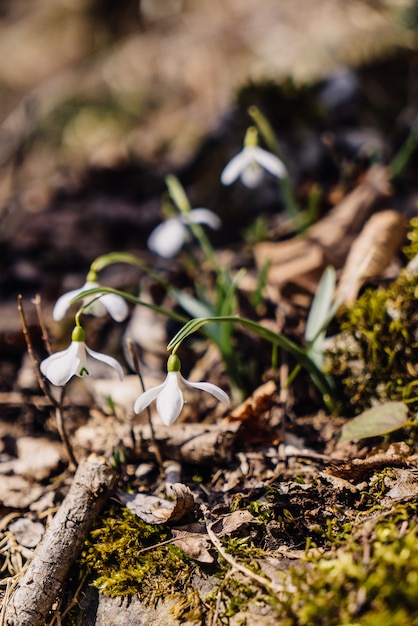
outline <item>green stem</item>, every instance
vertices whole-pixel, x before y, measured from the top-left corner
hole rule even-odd
[[[199,318],[189,321],[175,336],[169,343],[167,347],[168,350],[177,349],[181,343],[186,337],[195,332],[207,324],[212,323],[237,323],[245,327],[260,337],[285,350],[294,356],[297,360],[309,373],[314,383],[320,392],[326,405],[330,410],[334,409],[333,391],[332,382],[323,373],[309,357],[305,351],[292,341],[283,335],[275,332],[249,319],[235,316],[220,316],[222,317],[204,318]]]
[[[418,115],[411,126],[410,132],[406,140],[398,152],[392,160],[389,166],[389,178],[393,181],[401,174],[418,146]]]
[[[285,162],[281,148],[274,131],[270,123],[261,111],[256,106],[252,106],[247,110],[256,125],[259,133],[269,150],[279,158]],[[280,187],[287,213],[291,217],[296,220],[300,220],[300,209],[295,199],[292,185],[289,176],[287,176],[279,180]]]
[[[117,263],[125,263],[137,267],[142,270],[151,277],[168,291],[170,287],[169,283],[162,278],[159,273],[155,271],[133,254],[122,252],[113,252],[96,258],[91,265],[90,272],[96,273],[102,270],[108,266]]]
[[[142,300],[128,293],[111,288],[105,287],[99,287],[83,291],[71,300],[70,304],[73,304],[85,298],[96,294],[98,299],[105,294],[112,294],[117,295],[132,303],[149,308],[158,313],[160,313],[172,319],[185,323],[189,322],[188,318],[171,310]],[[80,308],[76,315],[77,319],[92,302],[91,300],[87,305]]]

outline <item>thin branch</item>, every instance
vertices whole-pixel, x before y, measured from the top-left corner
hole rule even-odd
[[[41,306],[41,297],[38,293],[32,301],[35,306],[37,314],[38,320],[41,330],[42,335],[42,339],[47,350],[48,354],[52,354],[52,347],[50,342],[49,337],[48,331],[45,323]]]
[[[221,542],[213,530],[213,526],[217,520],[211,522],[207,517],[207,508],[202,506],[208,535],[213,545],[220,554],[233,568],[249,578],[253,580],[261,586],[274,594],[278,594],[285,591],[290,593],[293,589],[293,585],[289,584],[286,586],[280,585],[265,577],[259,575],[244,565],[236,561],[233,556],[226,551]]]
[[[17,298],[18,302],[18,309],[21,321],[23,334],[27,348],[28,354],[33,364],[38,382],[40,388],[44,394],[51,402],[56,409],[58,406],[58,402],[50,392],[40,371],[39,361],[34,352],[26,318],[23,307],[22,296],[20,293]]]
[[[40,366],[39,361],[34,352],[33,347],[23,306],[22,297],[19,293],[18,298],[18,309],[21,321],[23,333],[25,340],[28,352],[34,367],[39,386],[44,394],[51,402],[55,409],[56,420],[59,434],[67,452],[71,464],[77,467],[77,462],[75,457],[64,426],[63,411],[63,403],[65,392],[65,387],[61,392],[59,402],[50,391],[40,370]],[[43,324],[42,317],[38,308],[41,304],[36,298],[34,302],[37,309],[39,321],[44,340],[49,351],[50,347],[46,331]]]

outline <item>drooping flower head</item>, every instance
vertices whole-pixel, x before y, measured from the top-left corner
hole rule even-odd
[[[150,250],[164,258],[173,258],[181,249],[188,237],[188,223],[193,223],[206,225],[215,230],[221,228],[221,221],[218,215],[206,208],[197,208],[185,213],[181,213],[169,218],[157,226],[150,234],[147,244]]]
[[[59,386],[63,386],[74,376],[82,377],[90,375],[90,370],[89,363],[90,359],[94,359],[103,363],[115,369],[121,380],[123,377],[123,372],[122,368],[116,359],[107,355],[92,350],[86,346],[84,330],[80,326],[76,326],[72,333],[70,345],[65,349],[51,355],[42,361],[40,365],[40,369],[43,375],[54,385]]]
[[[180,372],[181,364],[180,360],[176,354],[172,354],[169,358],[167,364],[167,375],[165,381],[161,384],[146,391],[137,398],[134,405],[134,409],[135,413],[140,413],[156,399],[156,407],[163,423],[168,426],[174,423],[180,414],[184,403],[183,395],[179,385],[181,383],[186,387],[197,389],[208,392],[219,401],[229,405],[229,397],[224,391],[212,383],[206,382],[190,382],[183,377]]]
[[[97,316],[102,316],[108,313],[115,321],[120,322],[127,318],[129,310],[127,303],[122,297],[116,294],[104,294],[100,296],[96,294],[82,299],[83,313]],[[73,299],[83,292],[91,289],[100,287],[96,272],[91,270],[88,274],[84,285],[80,288],[65,293],[58,298],[53,310],[53,320],[58,321],[63,319],[69,308]]]
[[[254,188],[261,183],[265,170],[277,178],[282,178],[287,176],[287,170],[283,162],[274,154],[259,147],[258,142],[258,133],[256,127],[250,127],[247,131],[244,142],[244,146],[242,150],[230,160],[221,173],[221,182],[225,185],[230,185],[239,178],[244,185],[249,188]]]

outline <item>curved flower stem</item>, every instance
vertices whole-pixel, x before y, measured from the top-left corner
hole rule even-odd
[[[270,151],[284,162],[285,162],[281,148],[274,131],[270,123],[261,111],[256,106],[252,106],[247,110],[256,125],[258,131]],[[280,186],[282,193],[285,206],[289,216],[296,220],[300,221],[300,209],[295,199],[293,190],[289,176],[286,176],[280,180]]]
[[[197,331],[207,324],[212,323],[232,323],[241,325],[253,332],[258,336],[283,349],[294,356],[297,360],[309,373],[315,385],[321,393],[324,402],[330,410],[334,410],[334,391],[332,382],[317,366],[307,353],[295,343],[282,334],[274,332],[252,320],[236,316],[217,316],[219,317],[197,318],[189,321],[175,336],[168,344],[167,349],[175,352],[185,338]]]
[[[117,263],[125,263],[132,266],[137,267],[142,270],[151,277],[168,291],[170,290],[170,286],[168,282],[162,278],[160,274],[137,257],[132,254],[124,252],[114,252],[97,257],[90,266],[90,271],[94,273],[99,272],[110,265]]]
[[[119,295],[127,301],[135,304],[149,308],[170,318],[184,323],[188,321],[188,318],[171,310],[142,300],[128,293],[108,287],[103,287],[99,286],[79,293],[76,297],[71,300],[70,304],[73,304],[91,295],[97,295],[97,299],[104,294],[112,294]],[[81,307],[75,316],[80,316],[88,305]],[[91,306],[92,301],[88,302]]]
[[[219,264],[214,250],[203,228],[195,222],[191,221],[188,217],[192,210],[191,204],[183,187],[177,178],[172,175],[166,176],[166,184],[171,198],[177,208],[184,217],[193,235],[199,244],[207,260],[215,271],[224,290],[226,290],[230,282],[228,274]]]

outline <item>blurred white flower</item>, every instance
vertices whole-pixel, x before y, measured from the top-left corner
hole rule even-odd
[[[125,300],[120,296],[116,294],[104,294],[100,296],[96,294],[83,299],[82,304],[84,306],[88,305],[84,313],[100,317],[108,313],[115,321],[120,322],[126,318],[129,312],[128,306]],[[67,292],[58,298],[53,310],[53,320],[58,321],[63,319],[70,306],[71,300],[78,296],[82,292],[91,289],[101,287],[97,281],[87,280],[85,284],[80,288]]]
[[[206,208],[197,208],[185,213],[181,213],[164,221],[155,228],[150,235],[147,243],[150,250],[165,258],[172,258],[180,251],[188,236],[188,222],[206,225],[215,230],[221,228],[221,221],[218,215]]]
[[[243,184],[249,188],[255,188],[262,180],[264,174],[263,170],[267,171],[278,178],[282,178],[288,175],[285,165],[278,157],[256,145],[245,145],[240,153],[239,153],[231,159],[222,172],[221,177],[221,183],[228,186],[240,178]]]
[[[186,387],[197,389],[208,392],[219,401],[229,405],[229,397],[224,391],[212,383],[204,382],[190,382],[183,377],[180,372],[180,361],[176,355],[171,355],[168,361],[167,368],[168,372],[165,381],[161,384],[146,391],[137,398],[134,405],[134,409],[135,413],[140,413],[155,400],[157,409],[163,423],[168,426],[173,424],[180,414],[184,403],[183,395],[179,385],[181,383]]]
[[[116,359],[107,355],[92,350],[87,347],[84,341],[85,335],[81,327],[76,326],[73,331],[71,344],[65,349],[51,355],[42,361],[40,365],[40,369],[43,375],[53,384],[57,386],[64,386],[74,375],[81,377],[90,375],[88,360],[93,359],[102,362],[116,370],[120,378],[123,379],[123,369]]]

